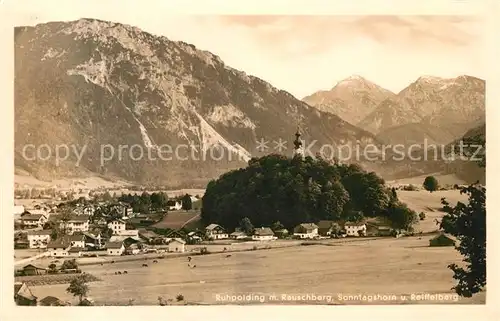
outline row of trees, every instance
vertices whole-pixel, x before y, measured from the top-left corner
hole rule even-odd
[[[258,226],[268,226],[279,221],[288,229],[305,222],[316,222],[320,220],[344,220],[359,221],[365,217],[386,216],[393,222],[395,228],[409,229],[417,219],[417,214],[399,201],[395,190],[387,189],[384,181],[373,172],[369,173],[356,165],[332,164],[320,158],[307,157],[303,159],[300,157],[288,158],[284,156],[272,154],[259,158],[254,158],[249,161],[248,167],[232,171],[209,183],[204,196],[201,216],[205,224],[218,223],[231,230],[239,226],[241,220],[245,217]]]

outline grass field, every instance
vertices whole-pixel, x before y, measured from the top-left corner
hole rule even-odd
[[[436,191],[431,193],[423,190],[419,191],[396,191],[400,200],[408,205],[412,209],[416,211],[417,213],[424,212],[426,216],[425,220],[419,222],[414,226],[415,232],[429,232],[437,230],[438,227],[435,221],[436,219],[440,220],[444,214],[444,213],[439,210],[442,209],[441,198],[446,198],[450,205],[454,205],[460,201],[466,203],[468,200],[467,195],[462,194],[457,190]]]
[[[446,266],[450,263],[460,261],[459,255],[452,247],[430,248],[428,242],[430,236],[420,238],[416,237],[395,239],[391,238],[338,244],[334,246],[316,245],[233,253],[228,259],[223,253],[193,257],[192,264],[196,264],[196,268],[188,268],[186,257],[161,260],[157,263],[148,262],[149,267],[142,267],[142,262],[122,262],[106,266],[83,266],[83,270],[104,280],[90,283],[90,295],[98,304],[115,305],[126,305],[132,298],[135,305],[156,305],[158,296],[171,300],[181,293],[189,304],[251,304],[270,303],[347,304],[454,303],[468,304],[473,303],[485,303],[485,293],[469,299],[459,299],[452,296],[451,288],[454,284],[452,273]],[[66,293],[67,284],[31,286],[34,295],[41,297],[51,295],[76,303],[75,299]],[[402,301],[401,296],[423,293],[448,295],[445,301],[434,300]],[[249,300],[223,301],[224,295],[253,295]],[[367,298],[353,296],[361,294],[376,296],[370,303]],[[316,300],[312,297],[296,298],[300,295],[326,296]],[[115,271],[127,270],[128,274],[114,275]],[[278,301],[269,302],[270,295],[277,295]],[[283,302],[282,295],[295,296]]]
[[[178,229],[185,225],[195,221],[199,220],[200,211],[185,211],[179,210],[181,211],[169,211],[163,220],[153,225],[153,227],[160,228],[165,228]]]

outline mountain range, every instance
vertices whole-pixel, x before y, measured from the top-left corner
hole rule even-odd
[[[52,22],[31,27],[15,27],[15,164],[17,169],[43,180],[90,175],[98,175],[146,184],[161,184],[169,186],[203,186],[209,180],[229,170],[244,166],[250,157],[277,151],[275,142],[287,141],[286,150],[279,151],[291,156],[294,135],[299,125],[304,140],[317,140],[313,153],[317,151],[317,146],[328,144],[378,143],[374,135],[346,122],[336,115],[320,111],[262,80],[226,65],[218,56],[189,44],[151,35],[131,26],[93,19],[82,19],[68,22]],[[22,149],[29,144],[55,146],[59,145],[86,146],[84,156],[76,167],[77,157],[73,154],[64,162],[56,165],[54,159],[27,160]],[[156,155],[166,146],[173,150],[182,145],[183,154],[167,160]],[[116,155],[103,164],[101,156],[102,146],[113,146]],[[140,150],[157,152],[151,157],[139,157]],[[202,151],[209,152],[218,146],[220,153],[209,154],[204,160]],[[262,150],[257,150],[257,142],[263,139],[266,143]],[[126,146],[119,157],[118,150],[120,146]],[[130,153],[134,144],[136,153]]]
[[[42,180],[96,176],[145,184],[159,184],[170,187],[204,187],[208,181],[229,170],[242,167],[252,157],[270,153],[291,154],[294,135],[299,126],[304,142],[317,141],[309,151],[316,153],[321,145],[372,144],[379,146],[401,140],[405,142],[431,136],[436,141],[453,140],[484,121],[484,81],[470,76],[463,76],[450,80],[427,77],[419,79],[397,95],[359,76],[353,76],[341,82],[331,90],[318,92],[301,100],[259,78],[228,66],[216,55],[181,41],[172,41],[162,36],[155,36],[132,26],[111,22],[85,18],[74,21],[46,23],[15,28],[15,165],[18,173],[26,173]],[[27,145],[40,146],[44,144],[52,148],[62,145],[81,150],[85,147],[81,160],[71,151],[65,161],[56,164],[53,158],[28,160],[22,152]],[[382,173],[388,178],[397,171],[391,165],[362,158],[357,161],[367,169]],[[114,154],[103,162],[103,147],[114,150]],[[166,149],[170,157],[158,158]],[[172,157],[175,151],[182,151],[180,157]]]
[[[321,110],[335,114],[349,122],[374,134],[382,141],[387,144],[409,144],[420,143],[427,139],[428,143],[446,144],[463,135],[470,129],[479,126],[485,122],[485,81],[475,77],[463,75],[455,78],[447,79],[429,76],[422,76],[402,90],[396,94],[377,85],[359,76],[351,77],[341,81],[329,91],[319,91],[302,99]]]

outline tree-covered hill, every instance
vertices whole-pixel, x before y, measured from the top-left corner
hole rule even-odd
[[[291,158],[274,154],[249,160],[247,167],[231,171],[210,182],[203,198],[202,219],[205,224],[217,223],[231,230],[239,226],[239,222],[247,216],[255,226],[270,226],[279,220],[288,230],[301,223],[314,222],[321,220],[333,220],[337,221],[350,220],[356,221],[366,217],[385,216],[391,220],[395,228],[408,229],[416,219],[416,214],[399,201],[395,191],[386,188],[383,180],[374,173],[365,171],[356,165],[330,163],[320,158],[302,157]]]

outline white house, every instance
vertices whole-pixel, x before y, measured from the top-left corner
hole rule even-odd
[[[185,246],[186,242],[183,240],[175,239],[173,239],[168,242],[168,251],[171,252],[181,252],[181,253],[185,251]]]
[[[108,228],[112,230],[113,232],[113,234],[120,235],[126,230],[126,222],[120,219],[116,219],[111,221],[108,224]]]
[[[270,228],[266,227],[262,227],[260,228],[256,228],[252,236],[252,240],[261,241],[267,241],[275,239],[274,233]]]
[[[38,228],[43,227],[43,225],[47,222],[47,218],[45,215],[41,214],[26,214],[22,216],[21,216],[20,220],[24,228]]]
[[[27,236],[28,241],[29,245],[29,248],[47,248],[47,244],[51,241],[51,230],[41,230],[37,231],[28,231]]]
[[[304,239],[310,239],[314,238],[318,236],[318,227],[316,224],[312,223],[302,223],[295,227],[293,233],[294,236]]]
[[[349,222],[345,222],[344,226],[347,236],[362,236],[366,235],[366,232],[367,228],[365,223],[359,222],[361,223]]]
[[[167,204],[168,210],[178,210],[182,209],[182,201],[168,201]]]
[[[108,242],[106,245],[107,253],[108,255],[115,256],[120,256],[125,250],[125,248],[123,242]]]
[[[56,258],[69,256],[69,249],[71,248],[70,244],[64,241],[53,241],[48,243],[47,246],[47,251],[49,251],[51,257],[56,257]]]
[[[73,247],[84,248],[85,246],[85,237],[83,233],[79,232],[77,233],[75,233],[69,236],[67,236],[68,241],[70,242],[70,246]]]
[[[76,232],[85,232],[89,230],[89,221],[90,217],[87,215],[74,215],[70,217],[70,218],[67,222],[63,221],[60,222],[60,228],[67,231],[65,232],[69,235],[70,235]]]
[[[225,231],[220,225],[214,224],[210,224],[205,228],[205,232],[208,239],[214,240],[221,239],[227,239],[228,235]]]

